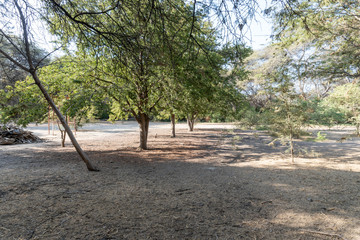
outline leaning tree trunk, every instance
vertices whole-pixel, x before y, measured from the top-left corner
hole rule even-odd
[[[91,162],[89,158],[85,152],[82,149],[78,143],[66,121],[64,117],[59,110],[42,84],[40,80],[37,75],[36,71],[32,71],[31,74],[36,84],[39,88],[49,104],[59,119],[66,132],[75,148],[78,153],[83,161],[84,161],[89,171],[99,171]]]
[[[171,115],[171,137],[174,138],[176,137],[175,128],[176,122],[175,115],[173,112]]]
[[[194,129],[194,125],[196,117],[193,115],[188,115],[187,117],[188,131],[192,132]]]
[[[0,53],[9,60],[22,69],[31,74],[37,86],[38,86],[48,103],[56,114],[63,126],[78,153],[87,166],[88,170],[93,171],[98,171],[98,169],[93,166],[88,157],[83,151],[78,143],[75,138],[71,130],[67,124],[64,117],[58,109],[48,93],[42,84],[40,80],[37,75],[36,68],[34,67],[33,60],[30,49],[29,34],[29,28],[28,22],[24,13],[17,1],[13,1],[18,11],[19,15],[18,16],[22,26],[23,36],[25,51],[22,55],[26,58],[29,68],[23,65],[18,61],[17,61],[10,55],[5,52],[0,48]]]
[[[147,142],[149,125],[150,119],[148,115],[144,113],[140,113],[138,118],[137,119],[138,125],[139,123],[140,133],[140,142],[139,149],[144,150],[148,149],[147,148]]]

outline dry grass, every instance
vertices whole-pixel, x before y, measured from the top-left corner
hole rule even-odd
[[[355,138],[341,143],[336,140],[347,133],[342,130],[326,132],[328,140],[321,142],[297,142],[298,146],[303,149],[301,157],[296,158],[296,164],[291,164],[289,158],[283,154],[284,147],[272,147],[266,144],[272,140],[264,132],[244,131],[199,130],[191,134],[181,128],[177,138],[169,138],[168,130],[158,129],[153,131],[149,137],[149,151],[136,151],[138,136],[132,133],[124,134],[78,133],[80,143],[101,169],[98,173],[88,172],[71,147],[61,148],[59,142],[50,141],[46,143],[31,144],[0,147],[0,239],[285,239],[360,239],[360,183],[359,140]]]

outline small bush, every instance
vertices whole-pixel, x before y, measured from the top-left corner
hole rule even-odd
[[[322,135],[321,131],[319,131],[317,132],[317,136],[315,140],[316,141],[323,141],[328,140],[326,138],[326,134],[325,133],[323,134]]]

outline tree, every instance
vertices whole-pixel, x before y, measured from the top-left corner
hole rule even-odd
[[[280,88],[277,94],[277,98],[273,101],[270,102],[267,106],[266,114],[268,114],[266,121],[272,131],[276,133],[280,136],[282,140],[289,143],[289,147],[292,163],[294,163],[294,156],[295,152],[294,143],[294,138],[301,135],[301,131],[303,127],[307,125],[308,119],[308,111],[309,109],[306,102],[299,97],[299,95],[293,93],[285,86],[284,88]]]
[[[322,104],[329,108],[333,108],[337,109],[341,113],[342,113],[346,116],[348,121],[355,125],[356,129],[356,133],[359,137],[360,133],[360,87],[359,83],[353,82],[336,87],[324,100]]]
[[[249,71],[246,68],[244,60],[252,54],[252,49],[243,44],[237,45],[228,43],[224,45],[220,51],[220,55],[222,56],[222,68],[220,72],[221,81],[219,83],[217,87],[218,91],[217,92],[215,102],[215,109],[213,109],[212,118],[218,116],[217,119],[221,121],[233,121],[240,120],[243,116],[244,112],[249,108],[249,105],[244,94],[243,89],[239,87],[239,82],[241,82],[248,78]]]
[[[43,84],[47,87],[47,91],[52,98],[56,105],[65,116],[65,118],[76,118],[78,123],[83,119],[87,120],[95,118],[108,118],[110,110],[109,104],[100,93],[100,90],[96,88],[85,88],[80,84],[88,79],[88,67],[84,61],[78,61],[73,57],[67,56],[58,58],[49,65],[38,70],[38,75]],[[47,120],[48,116],[48,105],[44,98],[42,100],[41,92],[29,76],[26,80],[16,81],[14,86],[7,86],[6,90],[3,90],[1,101],[2,112],[0,116],[3,122],[15,121],[19,125],[25,126],[32,122],[41,122]],[[22,110],[27,109],[27,111]]]
[[[34,80],[29,77],[25,80],[15,82],[14,86],[9,85],[4,89],[0,89],[0,121],[4,124],[11,122],[24,127],[33,122],[42,122],[47,115],[48,109],[48,105],[45,99],[41,96],[41,92],[37,86],[33,84]]]
[[[5,123],[9,121],[15,121],[21,125],[25,125],[35,117],[41,115],[41,112],[38,107],[42,101],[35,99],[29,99],[30,95],[25,96],[22,91],[15,91],[15,89],[25,84],[20,82],[25,80],[29,74],[17,65],[2,55],[0,55],[0,107],[0,118],[2,123]],[[13,45],[6,41],[0,41],[0,48],[22,64],[26,66],[26,63],[21,51],[20,51]],[[49,59],[45,57],[48,53],[35,45],[30,47],[32,50],[34,64],[37,64],[40,68],[49,64]],[[21,39],[15,35],[11,35],[12,41],[18,43],[16,44],[21,45]],[[23,99],[20,101],[20,94],[23,94]],[[23,111],[23,109],[29,109],[29,111]],[[21,101],[27,99],[30,101]]]
[[[109,1],[105,10],[103,2],[95,2],[90,5],[83,1],[76,1],[78,9],[71,3],[61,5],[51,0],[50,12],[51,20],[55,23],[53,30],[62,37],[65,42],[71,39],[75,41],[80,52],[93,60],[92,69],[94,69],[93,81],[87,84],[101,87],[113,99],[112,112],[112,119],[125,118],[130,115],[135,117],[139,124],[140,132],[140,149],[146,149],[149,124],[151,116],[166,94],[164,92],[168,86],[174,87],[166,73],[178,63],[177,59],[189,56],[196,56],[197,52],[203,52],[208,47],[204,43],[207,38],[215,40],[211,35],[213,31],[209,25],[203,21],[203,14],[200,10],[196,11],[182,1],[176,2],[176,6],[171,2],[151,1],[153,2],[139,1],[135,4],[131,2],[118,3]],[[57,26],[62,23],[63,28],[60,32]],[[99,14],[86,14],[92,11]],[[189,32],[191,37],[187,38]]]
[[[275,30],[275,34],[280,42],[284,45],[288,46],[305,42],[309,42],[314,49],[319,53],[319,58],[321,59],[313,72],[320,76],[331,78],[335,81],[339,81],[343,83],[346,80],[356,78],[360,76],[358,55],[359,51],[358,46],[360,41],[358,24],[360,20],[358,16],[360,12],[360,3],[357,1],[349,1],[345,0],[337,1],[333,0],[327,1],[299,1],[298,3],[290,5],[284,5],[278,9],[270,12],[273,13],[274,21],[276,23]],[[291,8],[291,11],[285,10]]]
[[[46,90],[38,76],[39,62],[35,62],[33,56],[34,48],[31,47],[36,44],[31,44],[30,39],[31,32],[30,25],[30,12],[28,12],[31,7],[28,3],[23,1],[13,0],[6,3],[0,6],[2,9],[2,17],[0,32],[0,39],[3,43],[11,45],[19,52],[22,57],[21,61],[17,60],[4,49],[0,48],[0,55],[1,55],[23,70],[29,73],[47,101],[54,111],[65,129],[75,148],[90,171],[98,171],[93,165],[88,157],[77,142],[71,130],[67,124],[65,119]],[[16,16],[17,23],[21,28],[21,41],[17,41],[17,38],[14,39],[11,34],[6,32],[15,19],[12,18]]]
[[[219,67],[218,63],[215,63],[216,59],[215,53],[211,53],[215,55],[212,56],[214,61],[209,62],[206,58],[205,54],[198,56],[194,62],[193,62],[184,69],[182,77],[183,77],[182,93],[183,95],[181,101],[180,100],[181,106],[180,111],[182,115],[186,117],[189,131],[193,131],[195,122],[197,118],[205,115],[209,113],[213,107],[215,94],[218,89],[216,87],[220,80],[219,71]]]
[[[28,74],[28,73],[15,64],[7,58],[1,55],[0,58],[0,89],[4,89],[7,85],[14,85],[16,81],[24,80]],[[49,59],[45,57],[48,53],[35,45],[30,47],[32,52],[34,64],[38,64],[40,67],[45,66],[49,63]],[[4,41],[0,41],[0,48],[22,64],[26,64],[25,60],[19,51],[13,45],[8,42]],[[20,44],[21,40],[18,36],[11,34],[12,41]]]
[[[296,83],[303,79],[294,78],[294,74],[298,77],[298,73],[292,64],[293,62],[292,56],[287,56],[286,49],[277,49],[276,46],[271,46],[255,57],[253,56],[248,59],[248,66],[250,80],[239,82],[245,90],[254,95],[249,95],[250,100],[260,113],[261,123],[269,127],[271,131],[277,134],[283,142],[288,142],[292,161],[294,163],[294,138],[300,135],[302,129],[308,122],[309,109],[308,104],[305,100],[303,93]]]
[[[129,91],[125,91],[127,98],[125,103],[122,97],[116,96],[111,93],[114,100],[118,102],[114,107],[118,107],[117,114],[119,118],[130,114],[134,116],[139,123],[140,131],[140,148],[145,150],[147,141],[148,129],[151,113],[161,98],[156,98],[154,93],[166,85],[160,82],[157,74],[168,62],[173,63],[174,58],[183,57],[186,52],[194,51],[193,46],[203,49],[206,45],[206,41],[200,41],[198,35],[205,35],[203,30],[206,26],[204,19],[211,15],[211,11],[215,11],[220,20],[219,22],[235,35],[241,33],[247,23],[247,18],[252,18],[257,8],[256,0],[247,3],[222,1],[218,6],[215,2],[194,2],[190,5],[182,1],[139,1],[135,4],[130,1],[119,2],[110,0],[98,2],[94,1],[90,4],[86,1],[81,0],[62,2],[52,0],[45,2],[53,32],[61,36],[64,41],[75,41],[80,51],[97,58],[97,63],[111,59],[112,63],[98,68],[105,69],[118,79],[122,77],[123,83],[117,83],[118,88],[124,89],[124,81],[131,82],[136,86]],[[230,5],[234,5],[232,14],[228,14]],[[135,94],[138,102],[134,104]],[[160,83],[156,85],[152,78]],[[182,46],[174,51],[175,46]],[[126,114],[119,114],[125,110]],[[194,111],[189,116],[194,116]],[[112,82],[107,79],[108,83]]]
[[[360,32],[358,26],[360,22],[359,16],[360,10],[360,3],[357,1],[349,1],[345,0],[337,1],[332,0],[328,1],[312,1],[300,1],[293,5],[286,4],[273,11],[268,11],[272,13],[276,24],[275,29],[275,34],[281,46],[289,47],[307,42],[312,47],[312,53],[315,53],[317,60],[310,71],[314,79],[326,78],[328,83],[327,88],[322,97],[326,97],[319,106],[322,108],[328,108],[326,112],[341,121],[341,115],[347,114],[349,120],[357,126],[357,133],[359,128],[358,124],[357,102],[357,79],[360,75],[359,48],[360,41],[359,34]],[[336,88],[331,92],[334,87]]]

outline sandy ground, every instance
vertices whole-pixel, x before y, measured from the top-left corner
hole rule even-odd
[[[352,130],[344,128],[321,131],[327,134],[327,140],[321,142],[297,141],[299,154],[294,165],[285,153],[286,148],[277,144],[270,146],[271,138],[265,132],[234,130],[232,125],[198,124],[194,133],[189,133],[183,124],[179,124],[177,138],[170,138],[169,123],[152,123],[149,138],[149,151],[137,151],[138,141],[137,125],[132,122],[121,122],[114,125],[107,123],[85,125],[77,134],[80,144],[102,171],[89,173],[68,141],[66,148],[61,148],[59,136],[47,135],[47,126],[32,126],[28,128],[47,141],[41,143],[4,146],[0,146],[0,239],[204,239],[360,239],[360,138],[349,138],[343,142],[339,141],[341,137],[348,136]],[[309,129],[315,133],[320,129]]]

